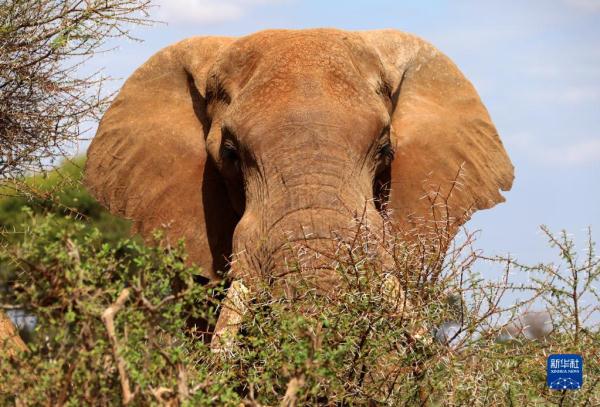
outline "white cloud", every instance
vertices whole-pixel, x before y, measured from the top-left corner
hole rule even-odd
[[[556,79],[583,78],[591,82],[600,79],[600,73],[597,67],[600,62],[600,56],[594,56],[590,62],[582,61],[580,56],[574,64],[572,59],[565,61],[554,61],[543,64],[539,63],[533,63],[522,68],[522,72],[535,79],[546,79],[544,80]],[[581,54],[591,55],[595,50],[591,50],[585,49]]]
[[[563,148],[559,148],[549,151],[553,159],[562,163],[572,165],[582,165],[589,164],[600,161],[600,138],[596,139],[587,139]]]
[[[566,0],[566,3],[574,7],[583,11],[590,12],[600,12],[600,0]]]
[[[159,2],[158,19],[163,20],[169,23],[182,22],[199,22],[212,23],[235,20],[241,17],[242,13],[241,7],[237,4],[229,2],[222,2],[210,0],[164,0]]]
[[[170,23],[218,23],[238,20],[244,15],[247,10],[258,5],[278,2],[278,0],[159,0],[158,3],[159,8],[156,17],[160,20]]]
[[[523,72],[535,78],[548,79],[555,79],[559,78],[564,74],[564,70],[560,67],[555,64],[531,64],[533,65],[523,67]]]
[[[571,103],[575,104],[593,102],[600,100],[600,92],[596,89],[592,87],[568,87],[564,92],[564,98],[567,103]]]
[[[548,83],[545,88],[540,87],[536,87],[532,89],[523,89],[518,96],[525,102],[533,104],[551,104],[567,106],[589,105],[600,101],[600,88],[591,83],[589,86],[578,85],[564,86],[555,86],[551,83]]]
[[[591,164],[600,162],[600,137],[594,138],[587,138],[581,139],[570,144],[566,144],[561,146],[552,145],[548,145],[547,142],[535,137],[530,133],[524,132],[520,132],[507,137],[506,141],[508,146],[523,153],[536,162],[546,165],[557,166],[585,166]]]

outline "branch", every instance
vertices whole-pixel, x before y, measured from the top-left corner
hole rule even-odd
[[[182,363],[177,363],[177,381],[178,397],[181,404],[183,404],[189,397],[189,392],[187,374],[185,367]]]
[[[123,404],[126,405],[130,403],[134,398],[136,392],[131,392],[130,386],[125,367],[125,361],[122,356],[119,355],[119,346],[115,331],[114,322],[114,317],[122,308],[129,297],[130,293],[129,288],[125,288],[121,292],[116,301],[104,311],[101,318],[106,327],[113,350],[113,354],[119,373],[123,397]]]
[[[293,378],[288,382],[286,392],[282,401],[280,405],[282,407],[293,407],[297,405],[297,394],[299,390],[303,387],[305,383],[305,379],[303,373],[299,376]]]

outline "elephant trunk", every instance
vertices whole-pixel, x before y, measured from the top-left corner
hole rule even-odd
[[[293,291],[292,287],[302,284],[326,293],[333,292],[342,282],[343,278],[338,268],[348,262],[348,249],[352,244],[359,245],[367,239],[372,242],[379,239],[382,220],[378,215],[370,213],[377,216],[361,217],[362,212],[348,213],[332,210],[328,211],[318,210],[318,218],[311,217],[313,210],[296,212],[287,216],[278,231],[274,235],[276,244],[273,248],[271,274],[274,285],[284,287],[288,296]],[[379,249],[375,243],[371,250],[380,256]]]
[[[329,180],[322,176],[308,183],[304,177],[295,184],[288,179],[280,179],[285,188],[271,188],[268,195],[257,193],[260,189],[250,187],[249,191],[255,194],[248,197],[245,212],[234,233],[231,275],[233,282],[223,306],[212,343],[213,350],[221,351],[230,347],[232,338],[237,331],[244,311],[243,298],[250,297],[249,293],[261,285],[268,285],[273,295],[295,298],[300,289],[310,288],[327,295],[334,295],[343,283],[344,277],[338,268],[346,261],[352,244],[364,246],[367,241],[373,245],[368,250],[384,264],[391,264],[391,260],[378,244],[383,234],[383,219],[377,210],[369,193],[372,189],[369,182],[344,185],[333,177]]]
[[[321,185],[303,185],[285,190],[287,194],[286,199],[275,200],[264,206],[264,210],[261,217],[254,215],[251,206],[238,226],[240,239],[234,241],[235,260],[232,266],[233,278],[243,278],[250,285],[253,277],[257,278],[260,282],[275,286],[299,279],[322,291],[332,290],[341,282],[336,267],[347,258],[347,250],[340,248],[360,244],[367,240],[373,243],[369,254],[384,257],[384,252],[376,243],[382,236],[383,220],[375,208],[374,204],[358,190],[349,188],[343,189],[327,187]]]
[[[349,252],[358,253],[352,249],[352,244],[363,249],[366,242],[373,245],[367,250],[371,256],[378,258],[383,270],[393,264],[391,257],[378,244],[382,236],[383,220],[376,211],[372,203],[367,203],[367,209],[352,215],[341,210],[319,208],[294,210],[270,223],[268,235],[250,242],[245,240],[242,249],[235,256],[231,272],[234,280],[229,290],[216,326],[211,346],[214,352],[226,352],[230,350],[246,309],[245,300],[251,297],[250,293],[260,284],[268,284],[272,295],[294,299],[306,289],[316,289],[316,292],[330,297],[344,291],[339,289],[344,283],[344,271],[337,268],[353,269],[347,265]],[[384,277],[385,290],[393,301],[398,301],[398,281],[394,278]],[[356,263],[362,262],[362,258],[355,258]]]

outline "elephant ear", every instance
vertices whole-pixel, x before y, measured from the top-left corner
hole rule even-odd
[[[85,182],[92,194],[113,213],[133,220],[134,232],[138,232],[147,239],[151,239],[154,230],[163,228],[167,242],[174,243],[184,238],[190,261],[201,266],[205,277],[212,279],[218,278],[218,270],[224,270],[231,250],[231,238],[237,219],[227,197],[227,193],[220,175],[214,164],[207,156],[204,137],[211,125],[206,117],[204,95],[207,72],[220,53],[233,39],[214,37],[197,37],[183,41],[159,51],[132,74],[102,119],[87,154]]]
[[[395,146],[395,158],[391,166],[389,205],[395,219],[400,225],[431,224],[431,221],[441,221],[448,225],[451,233],[468,220],[474,211],[489,208],[505,200],[498,190],[508,191],[511,187],[514,176],[513,167],[487,111],[473,86],[450,60],[431,45],[416,37],[393,30],[362,32],[363,39],[379,53],[385,77],[392,99],[392,141]]]

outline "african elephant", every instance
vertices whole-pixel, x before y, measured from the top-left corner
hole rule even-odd
[[[0,309],[0,355],[6,352],[9,355],[16,353],[14,352],[22,351],[26,349],[26,345],[21,338],[12,322],[4,312]]]
[[[331,238],[332,231],[344,229],[354,213],[365,210],[367,220],[374,225],[381,223],[380,211],[384,203],[394,221],[408,229],[416,220],[437,216],[430,200],[422,198],[432,191],[448,197],[448,215],[456,228],[466,221],[474,210],[489,208],[504,200],[499,191],[512,188],[513,167],[494,126],[474,87],[448,58],[431,45],[417,37],[393,30],[351,32],[333,29],[269,30],[238,38],[218,37],[193,37],[159,51],[132,74],[104,116],[89,149],[85,183],[96,198],[114,213],[133,219],[136,230],[148,237],[155,228],[164,228],[169,239],[185,238],[191,261],[201,266],[206,279],[221,279],[232,259],[231,279],[245,281],[286,279],[283,267],[288,243],[307,238],[317,246]],[[322,280],[324,289],[331,283],[325,270],[316,280]],[[462,175],[459,188],[454,181],[459,171]]]

